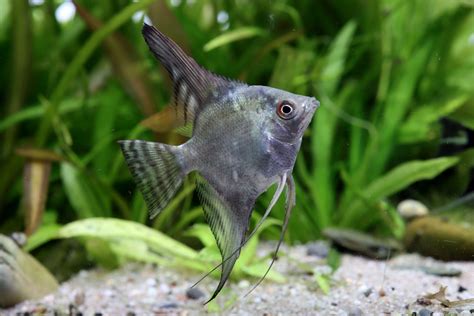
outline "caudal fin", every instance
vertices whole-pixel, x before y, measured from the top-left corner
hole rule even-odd
[[[182,184],[184,176],[185,176],[173,151],[175,147],[159,143],[149,142],[137,140],[127,140],[123,141],[118,141],[120,145],[133,178],[143,195],[149,211],[151,219],[160,213],[173,197]]]

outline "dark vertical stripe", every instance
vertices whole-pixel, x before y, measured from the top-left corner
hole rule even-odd
[[[188,103],[191,96],[191,89],[188,85],[186,92],[186,95],[184,97],[185,99],[183,100],[184,108],[184,125],[188,124],[187,123],[188,109],[189,104]]]
[[[169,186],[167,186],[165,191],[167,200],[171,198],[174,191],[174,189],[176,185],[176,174],[174,178],[173,176],[176,171],[175,168],[176,168],[175,163],[174,155],[170,152],[167,146],[163,146],[162,151],[162,158],[165,172],[165,176],[168,181],[167,181]]]
[[[143,191],[145,195],[145,198],[150,206],[150,208],[155,208],[161,206],[158,205],[160,200],[155,198],[155,197],[163,187],[163,182],[162,175],[158,166],[160,165],[159,156],[155,157],[151,154],[151,150],[156,150],[151,146],[149,146],[146,142],[142,142],[142,150],[145,160],[150,163],[151,171],[148,167],[148,171],[144,178],[146,181],[144,185]],[[143,182],[142,178],[139,180]],[[156,177],[156,181],[152,181],[155,179]]]
[[[179,74],[177,74],[177,78],[174,78],[175,82],[174,91],[174,97],[176,113],[177,117],[178,115],[178,107],[180,104],[183,105],[183,110],[185,116],[186,114],[186,108],[182,100],[179,99],[180,95],[181,87],[183,82],[185,82],[184,77]]]

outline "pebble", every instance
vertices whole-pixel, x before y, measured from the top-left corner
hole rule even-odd
[[[201,298],[205,296],[205,294],[202,290],[197,287],[193,287],[195,288],[189,288],[186,292],[186,296],[191,299],[196,300]]]
[[[372,287],[368,287],[367,285],[362,285],[358,290],[358,292],[362,294],[366,297],[369,297],[370,295],[374,290]]]
[[[84,304],[85,299],[85,295],[83,291],[82,290],[78,290],[73,293],[74,297],[74,304],[79,306],[83,304]]]
[[[306,244],[306,254],[309,256],[314,256],[322,258],[326,258],[328,255],[329,251],[329,247],[326,242],[320,241],[317,242]]]
[[[432,314],[432,312],[430,310],[426,309],[421,309],[418,313],[419,316],[431,316]]]
[[[159,306],[161,307],[159,308],[164,309],[174,309],[178,308],[178,305],[175,303],[167,303]]]
[[[470,316],[471,315],[470,311],[465,310],[463,311],[458,315],[463,316]]]
[[[159,290],[164,293],[168,294],[171,293],[171,289],[167,284],[163,283],[162,282],[159,286]]]
[[[360,316],[364,315],[361,309],[359,308],[354,308],[352,309],[348,312],[348,316]]]

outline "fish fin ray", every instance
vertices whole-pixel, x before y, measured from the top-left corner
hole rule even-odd
[[[283,189],[286,182],[287,176],[285,173],[278,182],[278,186],[271,201],[264,214],[257,224],[255,226],[253,230],[245,239],[238,248],[233,251],[230,255],[223,259],[221,263],[217,265],[203,276],[190,287],[192,288],[194,287],[221,266],[227,261],[236,253],[242,249],[258,230],[262,224],[268,216],[281,195]]]
[[[198,175],[196,178],[198,195],[203,207],[205,217],[214,235],[222,257],[221,268],[221,275],[219,283],[211,298],[204,304],[206,304],[214,299],[222,289],[230,275],[233,267],[240,254],[240,248],[244,239],[249,223],[249,216],[253,207],[253,203],[242,201],[242,205],[234,205],[229,197],[219,192],[202,177]]]
[[[181,186],[183,181],[184,175],[173,151],[173,146],[158,143],[135,140],[118,141],[119,142],[126,161],[135,182],[143,195],[145,201],[149,211],[150,218],[154,217],[160,213],[173,197]]]
[[[244,83],[234,81],[210,72],[199,65],[194,59],[190,57],[173,41],[153,26],[144,24],[142,31],[145,40],[149,48],[154,55],[163,65],[170,75],[174,85],[173,90],[174,90],[173,103],[179,110],[176,112],[179,117],[181,124],[185,125],[189,122],[193,122],[196,116],[205,105],[211,94],[222,88],[232,89],[233,87],[245,85]]]

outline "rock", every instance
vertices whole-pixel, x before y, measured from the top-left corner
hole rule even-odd
[[[406,249],[410,252],[416,252],[422,255],[427,256],[446,261],[470,261],[474,256],[474,230],[454,222],[450,222],[438,217],[432,216],[417,217],[407,225],[405,234],[403,241]]]
[[[47,269],[42,266],[36,259],[18,247],[16,243],[4,235],[0,235],[0,264],[0,289],[0,293],[4,293],[0,296],[0,307],[6,307],[11,306],[26,300],[40,298],[54,291],[58,288],[58,284],[56,280]]]
[[[416,200],[408,199],[399,203],[397,207],[397,210],[402,217],[406,219],[411,219],[415,217],[426,216],[429,212],[428,208],[423,204]]]
[[[160,309],[174,309],[178,308],[178,305],[175,303],[166,303],[162,305],[160,305]]]
[[[246,288],[250,286],[250,282],[249,281],[244,279],[245,280],[241,280],[238,284],[238,287],[241,288]]]
[[[421,266],[420,269],[426,273],[432,275],[450,277],[456,277],[461,275],[462,271],[458,269],[454,268],[451,268],[442,264],[436,264],[438,265],[425,266]]]
[[[25,245],[27,241],[27,235],[21,232],[15,232],[11,234],[10,237],[19,247],[21,247]]]
[[[189,288],[186,292],[186,296],[191,299],[196,300],[201,298],[205,296],[204,292],[198,288],[196,287],[192,287],[194,288]]]
[[[314,256],[322,258],[326,258],[328,255],[329,251],[329,247],[326,242],[321,241],[317,241],[319,242],[310,243],[306,245],[306,254],[309,256]]]
[[[327,228],[323,230],[323,235],[332,241],[333,244],[344,250],[364,255],[371,258],[382,259],[386,259],[391,256],[392,256],[401,250],[401,245],[395,239],[384,239],[376,238],[372,236],[352,229],[332,228]]]
[[[370,295],[374,290],[372,287],[369,287],[364,285],[362,286],[358,289],[358,292],[362,294],[366,297],[369,297]]]
[[[426,309],[421,309],[418,313],[419,316],[431,316],[432,314],[432,312],[430,310]]]
[[[74,294],[74,303],[79,306],[83,304],[84,304],[85,299],[85,295],[83,291],[79,289]]]
[[[348,316],[360,316],[364,315],[361,309],[359,308],[354,308],[352,309],[348,312]]]

